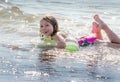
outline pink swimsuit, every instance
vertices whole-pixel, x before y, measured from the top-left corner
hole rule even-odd
[[[83,36],[79,38],[77,38],[77,41],[80,47],[81,46],[82,47],[87,46],[91,44],[93,44],[96,39],[96,37],[91,36],[93,37],[91,37]]]

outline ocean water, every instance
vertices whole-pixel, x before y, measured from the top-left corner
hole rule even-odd
[[[59,0],[4,0],[0,0],[0,82],[9,82],[7,81],[14,82],[69,82],[119,82],[120,80],[120,49],[118,48],[113,48],[102,45],[96,46],[92,46],[84,48],[80,48],[80,50],[76,52],[70,52],[58,49],[47,50],[47,52],[44,52],[42,48],[40,48],[32,44],[36,44],[40,42],[39,29],[39,22],[42,16],[47,15],[51,15],[55,16],[58,21],[60,29],[66,32],[72,37],[76,37],[84,35],[89,35],[90,33],[93,20],[93,16],[96,14],[100,14],[99,15],[118,36],[120,36],[120,5],[119,7],[120,1],[118,0],[105,0],[107,1],[99,0],[63,0],[65,1]],[[105,41],[108,41],[108,39],[104,32],[103,33],[103,37]]]

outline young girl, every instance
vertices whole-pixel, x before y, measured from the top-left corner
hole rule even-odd
[[[76,39],[77,40],[73,39],[69,39],[65,33],[59,30],[57,20],[52,16],[46,16],[41,19],[40,24],[40,31],[42,35],[42,40],[46,41],[47,44],[47,42],[50,43],[54,43],[57,48],[65,49],[73,51],[78,50],[79,50],[80,45],[82,47],[87,46],[94,43],[97,40],[95,39],[100,40],[102,39],[101,30],[101,29],[105,31],[111,42],[112,43],[116,43],[120,45],[120,39],[115,33],[111,31],[107,25],[100,19],[98,15],[95,15],[94,18],[95,22],[93,22],[93,25],[92,32],[94,35],[95,36],[88,37],[84,36]],[[100,41],[96,42],[97,43]]]

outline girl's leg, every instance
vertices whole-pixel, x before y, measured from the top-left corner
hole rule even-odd
[[[98,39],[102,40],[101,28],[99,28],[98,24],[95,22],[93,22],[92,25],[92,34],[94,34],[94,36]]]
[[[99,27],[105,31],[109,39],[112,43],[116,43],[120,44],[120,39],[108,26],[100,19],[98,15],[96,15],[95,14],[94,19],[99,25]]]

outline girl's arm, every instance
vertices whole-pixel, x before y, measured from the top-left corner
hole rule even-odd
[[[57,35],[54,36],[54,38],[57,42],[57,47],[62,49],[65,48],[66,45],[65,38],[66,37],[62,36],[64,35],[59,32],[55,34]]]

